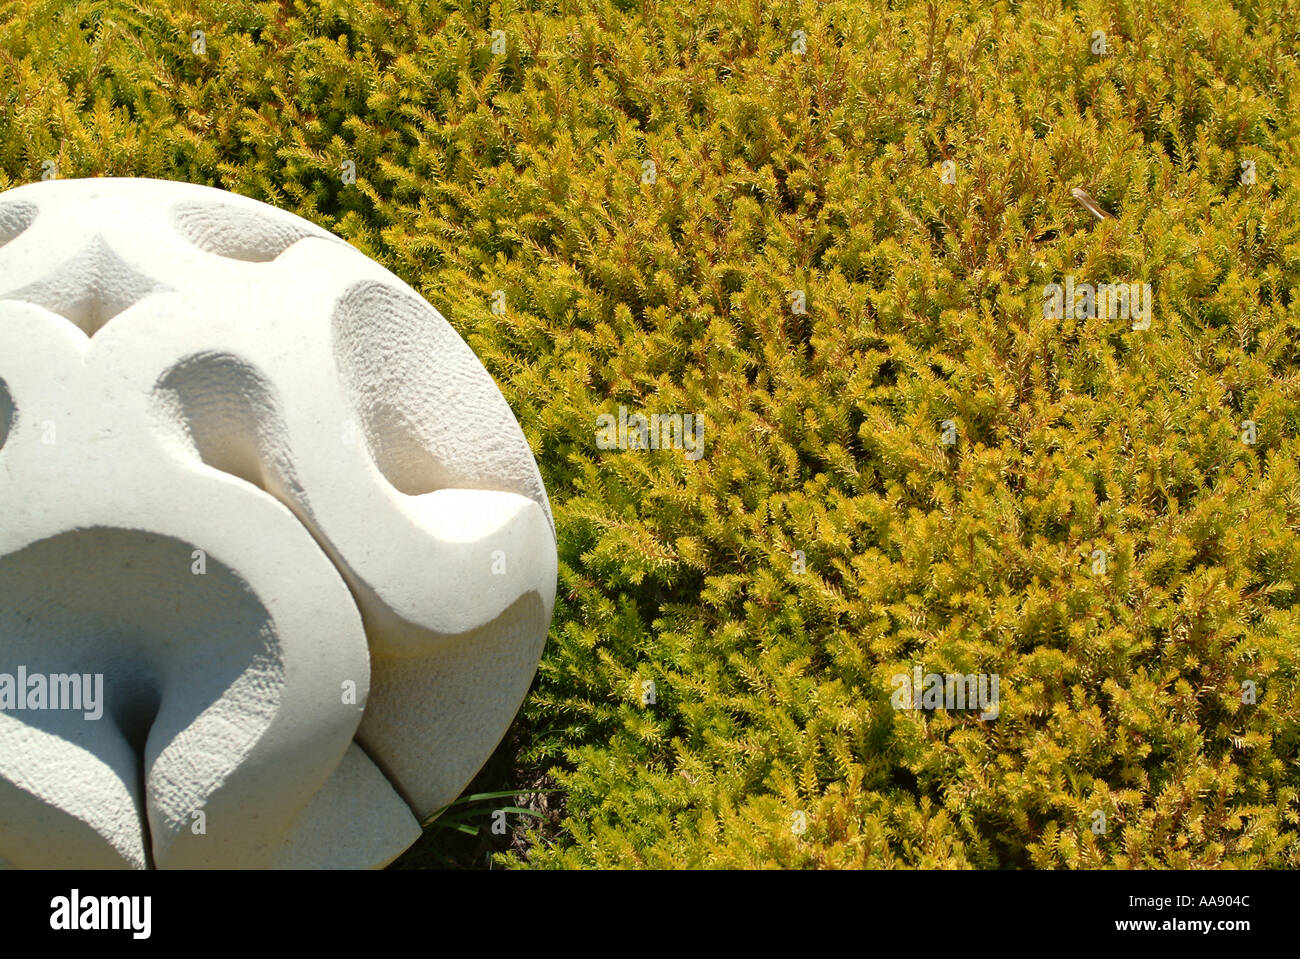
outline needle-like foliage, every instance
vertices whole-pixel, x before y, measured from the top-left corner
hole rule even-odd
[[[498,863],[539,866],[1295,867],[1300,864],[1300,302],[1300,12],[1294,0],[964,3],[746,0],[548,2],[15,0],[0,7],[0,188],[57,176],[155,176],[215,185],[281,206],[336,232],[401,276],[449,317],[495,376],[533,445],[555,508],[561,562],[558,606],[540,674],[519,720],[511,768],[563,792],[562,811]],[[597,448],[597,418],[622,406],[635,413],[692,413],[704,419],[705,454]],[[895,710],[891,678],[914,670],[999,676],[1000,713]],[[1077,281],[1150,283],[1155,297],[1149,330],[1118,317],[1045,317],[1044,286]],[[1100,219],[1079,204],[1076,188],[1109,215]],[[501,779],[476,790],[524,789]]]

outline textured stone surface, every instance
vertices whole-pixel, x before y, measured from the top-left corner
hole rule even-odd
[[[544,488],[524,436],[490,376],[443,318],[400,280],[337,238],[292,215],[223,191],[159,180],[98,179],[42,182],[0,194],[0,863],[16,867],[367,867],[388,863],[418,836],[418,821],[453,800],[498,743],[526,693],[544,645],[557,583],[554,529]],[[3,681],[21,669],[30,676],[104,675],[103,715],[5,703]]]

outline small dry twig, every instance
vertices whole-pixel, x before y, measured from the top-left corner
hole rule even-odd
[[[1099,220],[1112,219],[1113,215],[1101,208],[1091,196],[1083,189],[1076,187],[1071,190],[1072,196],[1077,200],[1090,212]]]

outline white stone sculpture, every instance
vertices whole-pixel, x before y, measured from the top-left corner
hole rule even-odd
[[[143,179],[86,179],[36,183],[0,194],[0,867],[377,867],[390,862],[419,836],[419,821],[454,800],[499,742],[525,695],[540,657],[554,602],[557,567],[553,522],[542,480],[521,429],[488,373],[443,317],[399,279],[338,238],[291,214],[209,187]]]

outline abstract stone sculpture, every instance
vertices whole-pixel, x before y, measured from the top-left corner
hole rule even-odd
[[[0,194],[0,865],[14,867],[376,867],[391,861],[419,836],[419,821],[453,801],[501,739],[532,681],[551,618],[557,571],[553,522],[543,484],[523,433],[488,373],[444,319],[405,284],[346,243],[299,218],[240,196],[194,185],[142,179],[92,179],[36,183]]]

